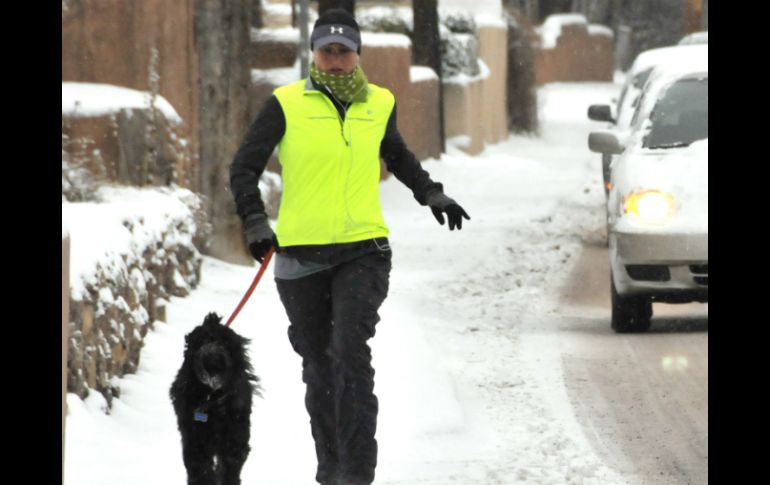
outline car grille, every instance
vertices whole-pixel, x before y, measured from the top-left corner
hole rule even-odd
[[[696,284],[703,286],[708,286],[708,263],[703,264],[695,264],[689,266],[690,270],[693,275],[693,279]]]
[[[669,281],[671,277],[669,268],[664,265],[626,265],[626,270],[628,274],[632,279],[640,281],[649,281],[662,282]]]

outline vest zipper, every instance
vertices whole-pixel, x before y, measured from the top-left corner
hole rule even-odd
[[[340,122],[340,133],[343,140],[348,147],[350,146],[350,142],[346,138],[344,134],[344,122],[347,118],[347,109],[344,104],[337,99],[332,92],[327,86],[323,86],[329,94],[332,101],[337,103],[342,109],[344,114],[344,118],[340,116],[339,112],[338,112],[336,107],[332,106]]]

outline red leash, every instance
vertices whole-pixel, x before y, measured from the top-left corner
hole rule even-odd
[[[233,313],[228,320],[226,324],[229,327],[232,322],[236,317],[242,308],[248,300],[256,287],[268,266],[275,249],[271,248],[266,254],[258,272],[253,281],[250,287]]]

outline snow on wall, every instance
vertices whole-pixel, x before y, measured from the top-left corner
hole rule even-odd
[[[62,222],[71,232],[70,255],[70,289],[68,359],[68,390],[84,399],[92,389],[102,394],[110,407],[113,397],[120,395],[120,381],[116,378],[136,371],[145,336],[156,320],[165,321],[165,305],[161,302],[170,296],[186,296],[199,283],[202,258],[196,247],[203,247],[208,229],[201,199],[189,190],[172,187],[153,188],[113,187],[103,186],[98,191],[98,202],[62,202]]]
[[[489,78],[491,72],[489,68],[483,60],[480,57],[477,61],[478,63],[479,73],[476,75],[469,75],[463,72],[454,75],[443,79],[444,83],[466,86],[478,81],[481,81]]]
[[[541,27],[537,29],[541,36],[543,42],[542,47],[547,49],[551,49],[555,48],[563,26],[572,25],[587,25],[587,19],[582,14],[561,14],[557,15],[552,15],[548,17]]]
[[[282,86],[296,81],[301,79],[300,66],[297,61],[294,66],[290,67],[266,69],[252,69],[251,74],[252,83],[266,82],[276,86]]]
[[[62,224],[69,229],[72,241],[70,267],[71,297],[76,300],[84,298],[87,283],[94,284],[97,266],[112,271],[115,278],[126,265],[127,258],[137,257],[161,240],[164,247],[180,243],[192,247],[192,236],[197,229],[188,200],[198,197],[187,189],[175,188],[163,188],[144,189],[129,187],[102,187],[97,192],[98,199],[104,202],[62,203]],[[164,237],[170,227],[176,227],[187,224],[191,232],[174,232]]]
[[[478,27],[491,27],[498,28],[507,29],[507,24],[505,20],[500,16],[496,16],[485,13],[475,15],[474,19]]]
[[[260,28],[262,29],[252,28],[250,34],[252,42],[256,42],[262,40],[267,40],[279,42],[289,42],[298,43],[300,39],[300,33],[298,28],[288,27],[281,28]]]
[[[363,47],[369,46],[386,47],[395,47],[407,49],[411,48],[412,43],[410,38],[403,34],[389,33],[361,32],[361,34]]]
[[[405,33],[413,30],[413,11],[411,7],[403,6],[381,6],[363,7],[357,8],[356,15],[356,19],[362,31],[381,32],[400,32]]]
[[[464,10],[473,12],[479,14],[483,14],[487,16],[500,18],[502,15],[502,0],[439,0],[438,5],[439,10],[445,11],[458,10]]]
[[[597,24],[588,24],[588,31],[590,35],[601,35],[609,37],[614,37],[613,31],[608,27],[603,25]]]
[[[151,93],[107,84],[62,82],[62,114],[72,117],[98,117],[113,114],[125,109],[137,108],[142,109],[149,109],[153,101]],[[182,124],[182,119],[168,101],[160,95],[156,95],[154,103],[156,108],[162,112],[168,121],[178,124]]]
[[[411,66],[410,71],[410,81],[413,83],[418,82],[422,82],[432,80],[438,80],[438,76],[435,71],[431,68],[426,66]]]

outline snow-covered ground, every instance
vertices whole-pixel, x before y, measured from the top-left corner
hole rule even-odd
[[[394,255],[390,294],[380,312],[382,318],[372,343],[380,411],[377,434],[380,452],[376,483],[382,485],[634,484],[634,479],[607,467],[591,449],[569,405],[555,334],[543,330],[558,305],[558,293],[582,244],[603,239],[604,215],[599,156],[587,150],[587,133],[598,126],[586,119],[587,105],[606,102],[617,94],[618,84],[550,84],[539,90],[541,129],[540,137],[514,136],[473,158],[455,150],[423,165],[472,216],[458,233],[438,225],[428,209],[417,204],[405,187],[392,177],[380,187]],[[105,403],[96,392],[85,401],[68,395],[65,483],[69,485],[161,485],[185,483],[180,440],[167,391],[182,359],[184,336],[212,310],[229,317],[257,270],[206,258],[200,287],[185,299],[172,299],[167,311],[168,323],[156,323],[156,330],[147,337],[138,372],[122,379],[122,393],[109,416],[102,411]],[[271,279],[265,278],[232,326],[236,331],[252,339],[251,359],[262,380],[263,398],[255,400],[252,418],[252,451],[242,473],[243,483],[278,485],[314,484],[315,458],[304,401],[300,359],[291,349],[286,334],[288,322]]]

